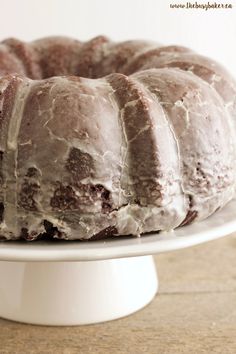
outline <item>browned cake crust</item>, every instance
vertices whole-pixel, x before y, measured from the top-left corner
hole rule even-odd
[[[223,206],[234,197],[236,180],[235,167],[236,84],[227,71],[214,61],[199,55],[187,48],[176,46],[165,47],[146,41],[111,42],[102,35],[87,42],[61,37],[44,38],[27,44],[15,39],[6,39],[0,45],[0,238],[10,240],[19,239],[34,240],[45,236],[70,240],[79,239],[99,239],[111,236],[134,235],[160,230],[169,230],[196,220],[204,219]]]

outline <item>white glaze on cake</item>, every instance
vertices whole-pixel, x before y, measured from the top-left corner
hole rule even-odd
[[[0,136],[1,158],[1,177],[0,200],[2,211],[0,233],[3,238],[35,240],[46,231],[49,236],[68,239],[81,239],[100,238],[108,236],[135,235],[158,230],[166,231],[195,220],[203,220],[231,200],[235,193],[235,149],[236,86],[229,74],[218,64],[183,47],[174,46],[164,47],[143,41],[132,41],[116,44],[103,37],[98,37],[85,44],[71,39],[58,37],[41,40],[28,44],[15,40],[8,40],[0,45],[0,57],[7,54],[8,66],[0,65],[0,82],[1,132]],[[19,75],[11,74],[14,67]],[[65,75],[49,78],[49,75]]]

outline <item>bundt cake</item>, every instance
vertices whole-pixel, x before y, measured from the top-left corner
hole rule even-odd
[[[221,66],[212,60],[197,54],[188,48],[177,46],[165,46],[145,41],[130,41],[115,43],[101,36],[84,43],[70,38],[52,37],[25,43],[15,39],[4,40],[0,45],[0,239],[14,240],[18,239],[35,240],[43,235],[70,240],[104,238],[109,236],[134,235],[161,230],[167,231],[194,221],[205,219],[232,199],[235,193],[236,173],[235,169],[236,125],[236,84],[228,72]]]

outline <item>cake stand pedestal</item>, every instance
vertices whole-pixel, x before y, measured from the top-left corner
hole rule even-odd
[[[60,241],[50,242],[42,241],[30,243],[22,242],[0,242],[0,317],[21,322],[44,325],[74,325],[89,324],[111,320],[128,315],[142,308],[152,300],[158,290],[158,284],[155,266],[151,254],[174,250],[195,245],[218,238],[236,231],[236,201],[234,200],[207,220],[180,228],[173,232],[146,235],[140,238],[130,238],[119,237],[104,241],[82,242],[72,242]]]
[[[22,322],[45,325],[77,325],[101,322],[122,317],[132,313],[147,305],[153,298],[157,291],[157,280],[154,262],[151,256],[143,256],[130,258],[83,262],[1,262],[0,269],[0,316],[9,319]]]

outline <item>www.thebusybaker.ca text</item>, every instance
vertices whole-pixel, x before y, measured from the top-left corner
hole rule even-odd
[[[232,9],[233,7],[232,3],[215,3],[217,2],[209,3],[211,2],[203,3],[199,3],[196,1],[194,2],[187,2],[184,4],[172,3],[170,4],[170,8],[175,9],[201,9],[205,10],[214,9]]]

